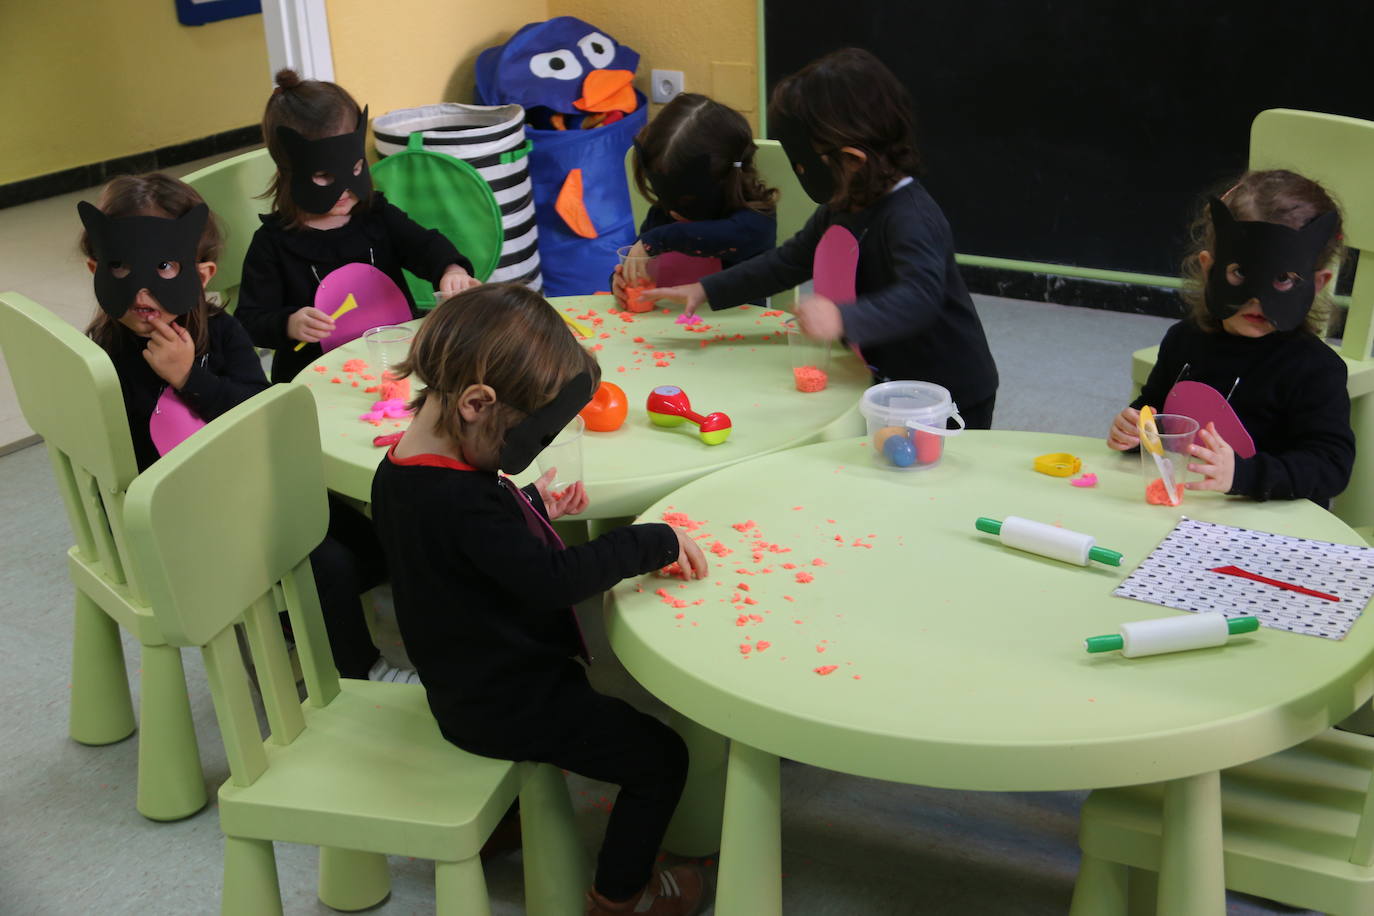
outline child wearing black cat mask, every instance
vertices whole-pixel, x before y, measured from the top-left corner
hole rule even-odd
[[[1185,295],[1192,314],[1166,331],[1157,361],[1140,395],[1114,419],[1107,444],[1122,451],[1139,445],[1137,423],[1142,405],[1160,410],[1172,386],[1184,379],[1215,387],[1227,399],[1254,442],[1255,454],[1240,458],[1210,423],[1200,431],[1189,469],[1204,476],[1187,487],[1266,499],[1308,498],[1325,506],[1348,485],[1355,455],[1345,363],[1323,340],[1327,307],[1321,296],[1332,280],[1341,254],[1341,216],[1338,206],[1319,184],[1288,170],[1247,172],[1220,198],[1208,198],[1192,227],[1193,251],[1184,261]]]
[[[322,355],[318,343],[335,329],[331,316],[313,306],[315,292],[325,276],[340,266],[357,262],[372,264],[396,284],[416,312],[402,269],[409,270],[449,296],[478,283],[468,262],[440,232],[422,228],[373,189],[365,155],[367,114],[345,90],[332,82],[303,80],[292,70],[281,70],[264,114],[262,135],[278,171],[269,190],[274,205],[253,238],[244,261],[237,316],[258,346],[276,350],[270,375],[273,382],[286,382]]]

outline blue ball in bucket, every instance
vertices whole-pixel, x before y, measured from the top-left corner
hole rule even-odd
[[[884,454],[893,465],[904,468],[912,466],[915,462],[917,456],[916,449],[912,441],[905,436],[894,435],[887,438],[882,447]]]

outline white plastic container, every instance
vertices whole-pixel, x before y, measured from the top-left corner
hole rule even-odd
[[[935,466],[942,459],[945,439],[963,432],[964,422],[947,389],[933,383],[901,380],[878,384],[866,390],[858,408],[865,419],[874,462],[881,467],[896,470],[919,470]],[[955,420],[958,428],[948,429],[946,420]]]

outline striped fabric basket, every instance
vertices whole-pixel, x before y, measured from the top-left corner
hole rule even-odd
[[[490,186],[501,209],[504,240],[499,261],[490,282],[521,282],[536,291],[542,290],[534,202],[528,164],[530,144],[525,135],[524,110],[520,105],[482,106],[457,103],[444,103],[393,111],[374,119],[373,126],[377,151],[382,157],[406,150],[410,133],[422,131],[424,149],[453,156],[472,165]]]

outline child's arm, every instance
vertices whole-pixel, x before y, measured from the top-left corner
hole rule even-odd
[[[652,220],[653,210],[641,230],[639,241],[650,256],[672,251],[702,257],[727,257],[740,261],[754,257],[774,248],[776,240],[776,220],[770,215],[746,208],[742,208],[724,219],[683,222],[670,220],[663,222]]]
[[[1138,424],[1139,408],[1148,404],[1157,411],[1161,409],[1169,391],[1182,371],[1182,358],[1178,351],[1184,322],[1178,322],[1168,330],[1160,345],[1156,361],[1139,395],[1115,417],[1107,438],[1108,447],[1122,451],[1139,447]]]
[[[680,546],[675,530],[664,524],[643,524],[617,528],[585,544],[556,549],[532,535],[509,501],[522,496],[493,489],[458,523],[449,527],[459,541],[459,548],[476,569],[483,570],[524,604],[541,608],[562,608],[609,589],[624,578],[663,568],[679,558]]]
[[[761,299],[793,288],[811,278],[815,251],[825,227],[822,223],[827,210],[823,207],[818,209],[799,232],[780,246],[726,270],[704,278],[700,284],[712,309],[718,310]],[[672,298],[656,296],[655,290],[644,293],[652,298]]]
[[[429,281],[437,288],[448,294],[456,293],[478,282],[472,279],[472,265],[441,232],[422,227],[409,218],[402,210],[385,201],[380,212],[388,236],[404,268]]]
[[[939,211],[913,207],[893,208],[891,218],[883,228],[882,243],[894,280],[882,289],[865,291],[841,310],[845,337],[860,347],[908,337],[932,325],[945,307],[947,271],[952,263],[953,243],[948,225]]]
[[[184,384],[177,392],[197,414],[208,422],[270,386],[256,351],[246,332],[234,316],[222,312],[209,321],[210,349],[220,366],[215,372],[203,364],[204,360],[196,359]]]
[[[1295,395],[1290,407],[1285,404],[1286,422],[1282,435],[1287,444],[1282,450],[1259,452],[1249,458],[1234,458],[1233,478],[1227,492],[1263,500],[1309,498],[1324,501],[1342,492],[1348,484],[1355,459],[1355,440],[1350,424],[1350,404],[1347,391],[1345,365],[1341,363],[1338,369],[1294,379],[1291,388]]]
[[[284,301],[285,281],[282,274],[278,252],[264,229],[259,229],[254,236],[245,257],[235,316],[254,344],[261,347],[278,350],[294,346],[295,342],[288,334],[288,320],[302,305],[309,306],[313,303],[288,303]]]

